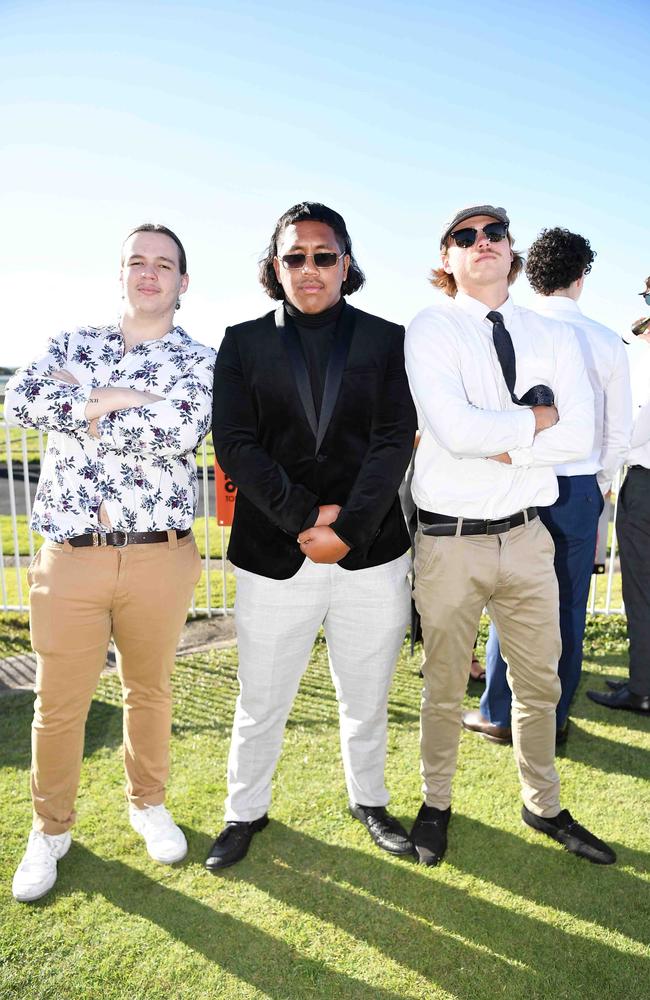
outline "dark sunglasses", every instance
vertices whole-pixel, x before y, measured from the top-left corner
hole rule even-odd
[[[303,268],[308,258],[311,258],[317,268],[327,268],[334,267],[344,255],[343,253],[337,255],[335,252],[318,252],[314,254],[293,253],[282,256],[280,259],[284,267],[288,269],[299,269]]]
[[[481,232],[486,236],[490,243],[501,242],[508,235],[508,225],[502,222],[494,222],[488,224],[481,229],[470,227],[463,228],[450,233],[450,238],[453,239],[456,245],[461,248],[469,248],[473,246]]]
[[[644,299],[646,305],[650,306],[650,291],[646,291],[646,292],[639,293]]]

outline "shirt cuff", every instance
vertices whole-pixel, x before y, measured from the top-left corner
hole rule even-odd
[[[523,447],[512,449],[509,451],[512,467],[530,467],[533,463],[533,449],[531,445],[530,447]]]
[[[340,532],[336,529],[335,524],[329,525],[339,539],[351,550],[353,546],[350,541],[343,537]]]
[[[526,449],[531,448],[534,440],[536,423],[532,408],[526,408],[525,412],[521,413],[522,418],[517,446],[517,448]],[[512,456],[512,451],[509,452]]]

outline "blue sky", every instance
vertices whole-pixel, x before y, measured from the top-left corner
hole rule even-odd
[[[47,336],[65,326],[114,319],[119,309],[117,278],[120,244],[127,231],[142,220],[162,221],[178,232],[187,249],[191,281],[178,320],[196,337],[216,346],[226,325],[257,315],[272,306],[257,286],[257,261],[281,212],[303,198],[326,201],[345,215],[368,287],[353,299],[359,306],[405,323],[437,294],[427,284],[428,269],[437,262],[441,223],[460,206],[486,201],[507,206],[518,248],[525,248],[543,226],[564,225],[587,236],[599,254],[582,300],[583,309],[623,333],[643,310],[637,295],[650,268],[647,232],[650,4],[639,2],[555,2],[523,6],[508,2],[331,2],[319,4],[238,2],[41,2],[0,0],[0,217],[4,226],[0,249],[5,328],[0,364],[23,363],[40,350]],[[530,292],[522,278],[513,289],[518,301],[529,304]]]

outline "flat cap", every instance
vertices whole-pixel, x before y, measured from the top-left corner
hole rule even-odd
[[[490,205],[479,205],[466,208],[457,212],[444,228],[441,238],[440,245],[443,250],[446,238],[460,223],[474,216],[488,216],[509,225],[509,219],[506,210],[502,207],[497,207]]]

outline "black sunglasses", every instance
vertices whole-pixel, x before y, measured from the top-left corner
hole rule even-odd
[[[314,254],[294,253],[284,255],[280,259],[284,267],[288,269],[299,269],[303,268],[308,258],[311,258],[317,268],[327,268],[334,267],[345,254],[343,253],[337,255],[335,252],[318,252]]]
[[[450,233],[450,238],[453,239],[456,245],[461,248],[471,248],[475,243],[479,234],[482,232],[491,243],[499,242],[506,238],[508,231],[508,227],[506,223],[500,222],[494,222],[488,224],[481,229],[470,227],[463,228]]]
[[[649,307],[650,305],[650,291],[645,291],[647,292],[637,293],[640,295],[644,298],[645,302]]]

